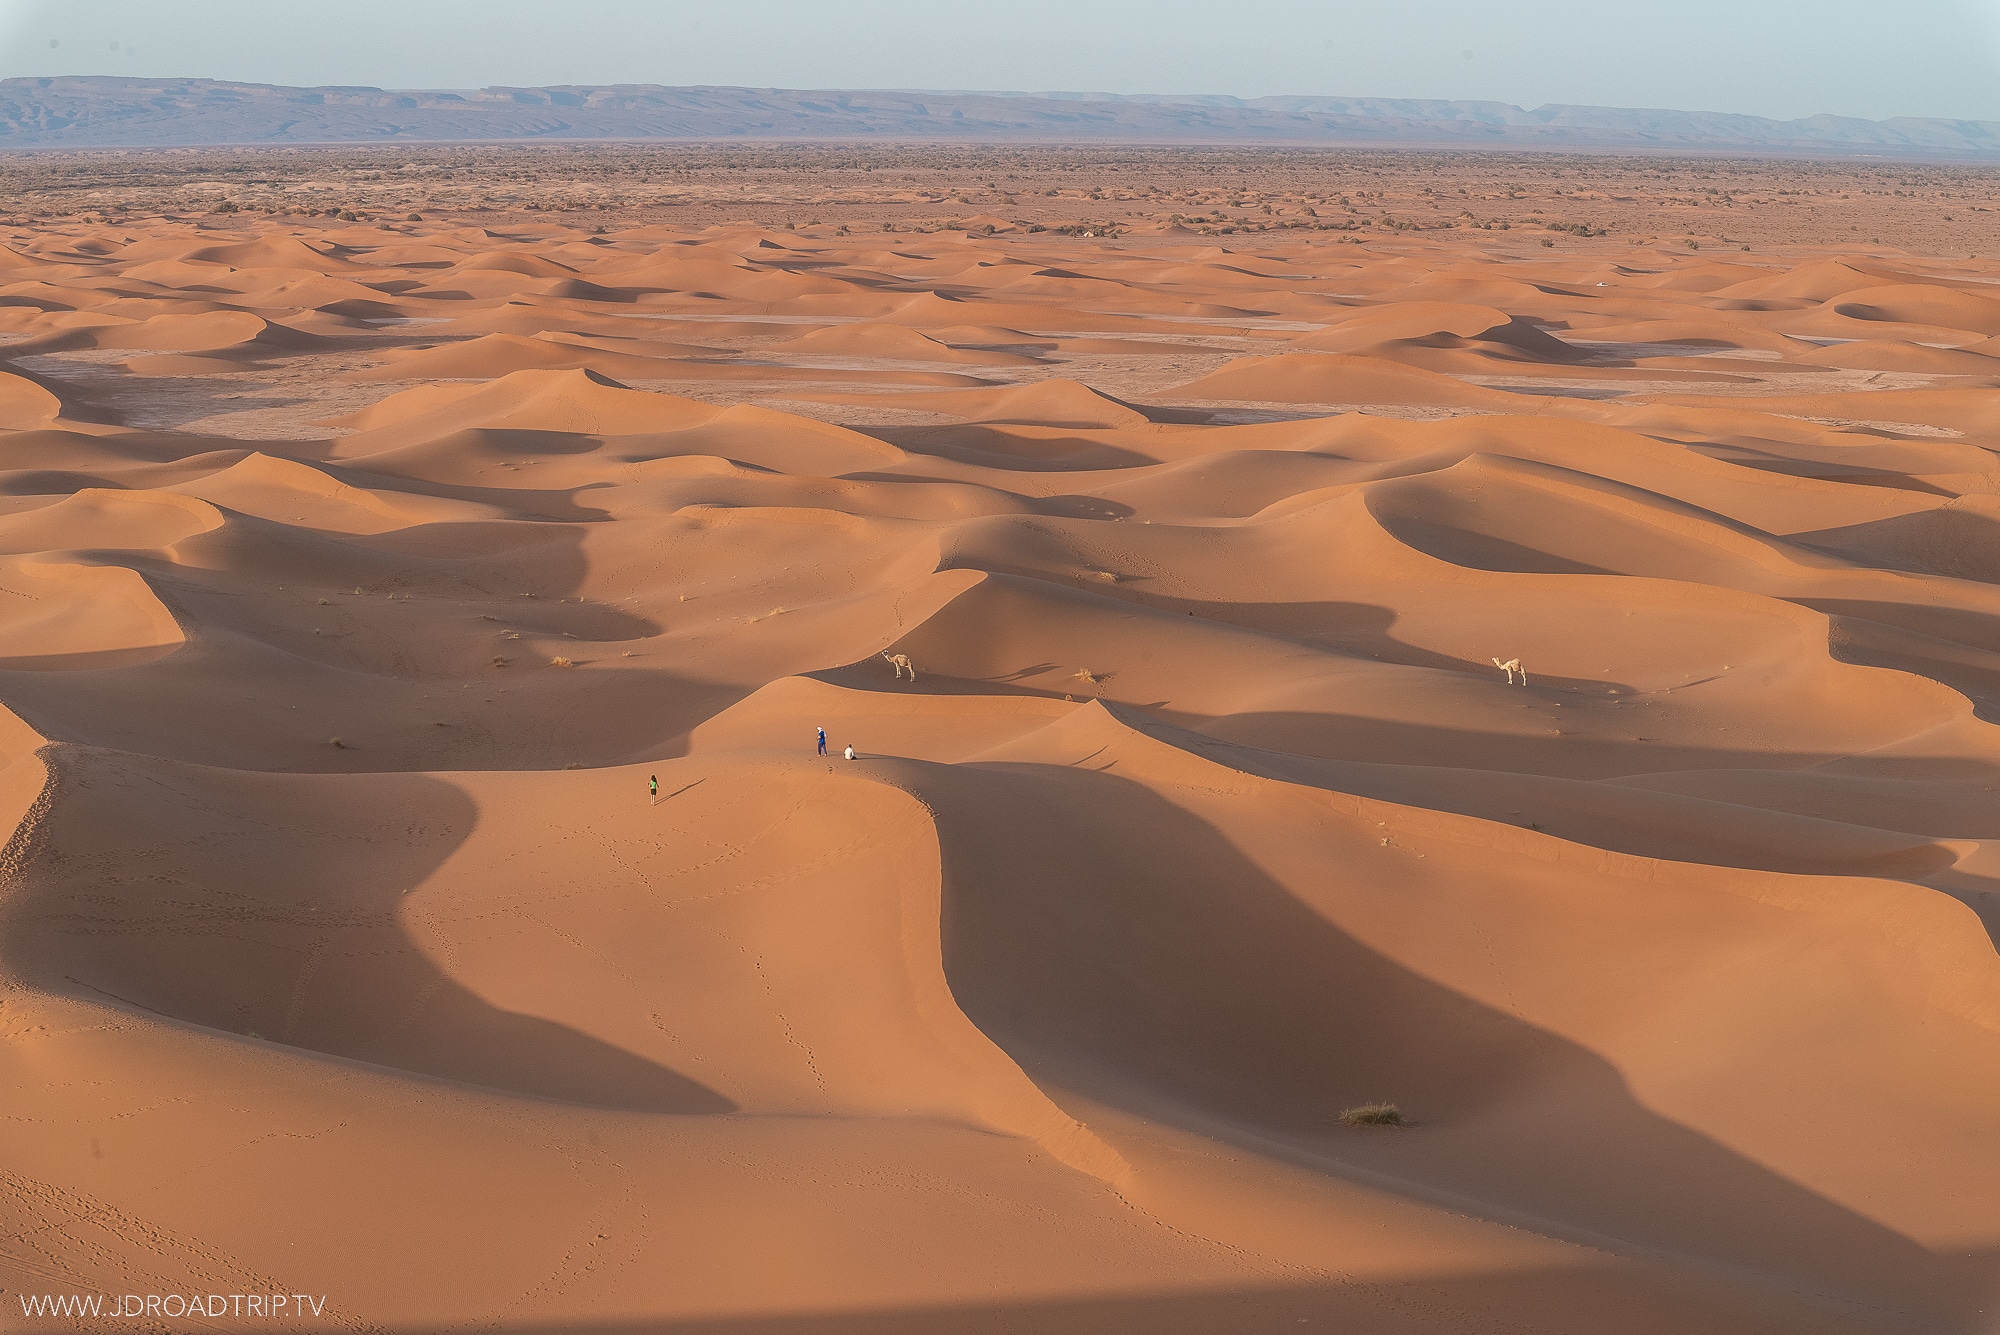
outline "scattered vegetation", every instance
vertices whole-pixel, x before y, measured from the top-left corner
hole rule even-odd
[[[869,145],[630,144],[581,146],[524,144],[328,146],[305,155],[283,146],[184,151],[170,156],[91,151],[38,154],[10,164],[7,220],[20,227],[54,219],[277,216],[380,225],[498,214],[594,213],[583,227],[594,235],[665,217],[692,227],[741,218],[796,230],[796,213],[837,198],[840,212],[805,225],[860,232],[932,233],[956,224],[982,236],[988,224],[966,218],[995,215],[995,230],[1103,235],[1172,222],[1214,236],[1302,229],[1361,238],[1457,228],[1499,231],[1526,226],[1581,235],[1681,236],[1691,211],[1731,210],[1728,241],[1717,227],[1688,230],[1736,250],[1745,234],[1755,242],[1830,241],[1891,234],[1915,249],[1957,249],[1979,234],[1981,205],[1957,203],[1988,189],[1987,168],[1881,162],[1786,163],[1777,177],[1767,162],[1594,156],[1587,160],[1530,153],[1379,152],[1242,146]],[[1588,208],[1592,222],[1552,222]]]

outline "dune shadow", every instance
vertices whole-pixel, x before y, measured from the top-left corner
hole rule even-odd
[[[1160,460],[1086,435],[1039,438],[1005,431],[1004,425],[964,424],[943,426],[875,427],[867,433],[912,454],[933,456],[959,463],[1004,471],[1032,472],[1097,471],[1153,466]]]
[[[1395,540],[1422,553],[1460,567],[1503,573],[1615,575],[1623,572],[1594,566],[1463,526],[1392,513],[1376,513],[1376,521]]]
[[[1886,1314],[1844,1312],[1792,1294],[1781,1300],[1718,1277],[1693,1285],[1661,1266],[1626,1265],[1331,1281],[1182,1287],[1160,1284],[1145,1292],[865,1307],[858,1310],[710,1317],[502,1322],[482,1327],[502,1335],[1164,1335],[1296,1335],[1301,1331],[1364,1335],[1436,1335],[1444,1331],[1533,1331],[1540,1335],[1669,1335],[1754,1329],[1766,1335],[1917,1335],[1917,1328]],[[450,1335],[459,1325],[394,1325],[396,1335]],[[1928,1328],[1922,1335],[1973,1335],[1970,1327]]]
[[[1818,752],[1751,744],[1748,735],[1743,747],[1556,733],[1540,736],[1517,733],[1479,732],[1415,721],[1309,710],[1256,711],[1220,716],[1199,715],[1169,708],[1156,711],[1157,717],[1186,729],[1271,750],[1325,758],[1533,774],[1576,779],[1604,779],[1687,770],[1734,769],[1803,769],[1843,760],[1850,753],[1833,750]],[[1887,758],[1872,762],[1885,773],[1900,765],[1914,778],[1936,777],[1939,766],[1951,766],[1963,777],[1990,776],[1993,768],[1975,761]]]
[[[1308,602],[1216,602],[1151,593],[1138,584],[1108,588],[1092,583],[1092,590],[1172,614],[1191,614],[1207,620],[1322,649],[1329,649],[1393,664],[1503,678],[1503,672],[1490,659],[1463,658],[1414,645],[1391,634],[1400,617],[1395,609],[1379,604],[1328,600]],[[1531,682],[1537,688],[1602,696],[1632,694],[1637,688],[1625,683],[1596,678],[1578,678],[1536,671]]]
[[[57,795],[47,814],[14,838],[29,863],[0,919],[0,958],[17,978],[53,992],[113,1003],[206,1028],[486,1088],[605,1108],[655,1113],[712,1114],[735,1111],[731,1100],[681,1073],[565,1024],[498,1006],[454,980],[413,932],[405,901],[471,833],[480,814],[460,789],[422,774],[274,777],[233,773],[84,748],[45,749]]]
[[[1116,520],[1132,517],[1138,513],[1134,506],[1102,497],[1086,495],[1057,495],[1030,499],[1029,504],[1036,513],[1065,518],[1100,520]]]
[[[1364,945],[1247,858],[1226,834],[1139,784],[1099,770],[1013,763],[964,766],[977,780],[926,785],[923,796],[937,808],[945,874],[943,933],[947,975],[964,1012],[1060,1100],[1062,1090],[1260,1150],[1282,1145],[1299,1164],[1337,1175],[1352,1167],[1436,1191],[1511,1221],[1634,1255],[1662,1249],[1842,1300],[1887,1305],[1910,1317],[1964,1323],[2000,1289],[1990,1263],[1947,1258],[1642,1106],[1614,1067],[1591,1050],[1425,977]],[[1333,1124],[1338,1109],[1384,1099],[1397,1102],[1423,1126],[1404,1133],[1360,1134]],[[1340,868],[1328,866],[1325,898],[1338,901]]]
[[[190,539],[169,555],[141,549],[107,551],[101,559],[138,571],[189,637],[179,646],[0,661],[0,699],[50,738],[249,771],[545,769],[666,757],[684,734],[746,694],[748,688],[706,681],[621,651],[662,632],[661,621],[590,588],[590,568],[581,525],[487,520],[418,524],[377,534],[325,533],[232,512],[225,528]],[[259,682],[236,706],[226,727],[214,726],[197,705],[214,697],[218,681]],[[529,698],[560,705],[561,726],[506,705]],[[556,655],[619,670],[547,671]],[[504,672],[489,665],[495,656],[510,659]]]

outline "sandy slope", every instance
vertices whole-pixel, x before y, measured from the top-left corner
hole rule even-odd
[[[1524,257],[1430,243],[1222,247],[1009,237],[444,229],[103,229],[18,238],[0,275],[0,801],[19,825],[0,856],[0,1028],[10,1132],[0,1149],[0,1285],[9,1292],[323,1292],[331,1329],[748,1332],[1973,1332],[2000,1329],[2000,852],[2000,503],[1993,266],[1836,255]],[[1394,1100],[1414,1126],[1357,1130],[1339,1112]]]

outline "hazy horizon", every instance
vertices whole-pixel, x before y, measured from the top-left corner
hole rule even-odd
[[[169,7],[115,0],[84,6],[47,0],[0,0],[0,77],[115,75],[315,86],[460,89],[500,85],[637,84],[1164,96],[1335,96],[1596,106],[1757,115],[1787,120],[1819,115],[2000,120],[2000,0],[1920,0],[1890,13],[1862,0],[1768,0],[1752,8],[1710,0],[1604,6],[1573,0],[1543,0],[1502,10],[1470,0],[1427,0],[1398,7],[1280,0],[1238,4],[1225,14],[1181,0],[1108,0],[1085,11],[1046,0],[1024,0],[1005,12],[944,12],[907,0],[859,0],[838,10],[782,0],[753,11],[604,0],[580,23],[549,23],[554,10],[530,0],[436,0],[422,7],[363,0],[344,5],[341,24],[317,23],[324,11],[286,1],[192,0]]]

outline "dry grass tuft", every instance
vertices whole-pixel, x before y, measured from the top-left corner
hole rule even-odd
[[[576,661],[566,657],[557,656],[550,659],[551,666],[562,668],[569,668],[577,666]]]
[[[342,739],[338,737],[330,738],[328,744],[332,747],[338,749],[346,749],[346,745]]]
[[[509,660],[503,656],[495,656],[492,660],[492,666],[499,668],[508,666]]]
[[[1076,679],[1090,685],[1099,684],[1103,679],[1102,675],[1085,668],[1080,668],[1073,674]]]
[[[1394,1103],[1375,1103],[1350,1108],[1341,1112],[1338,1119],[1342,1124],[1352,1127],[1403,1127],[1411,1125]]]

